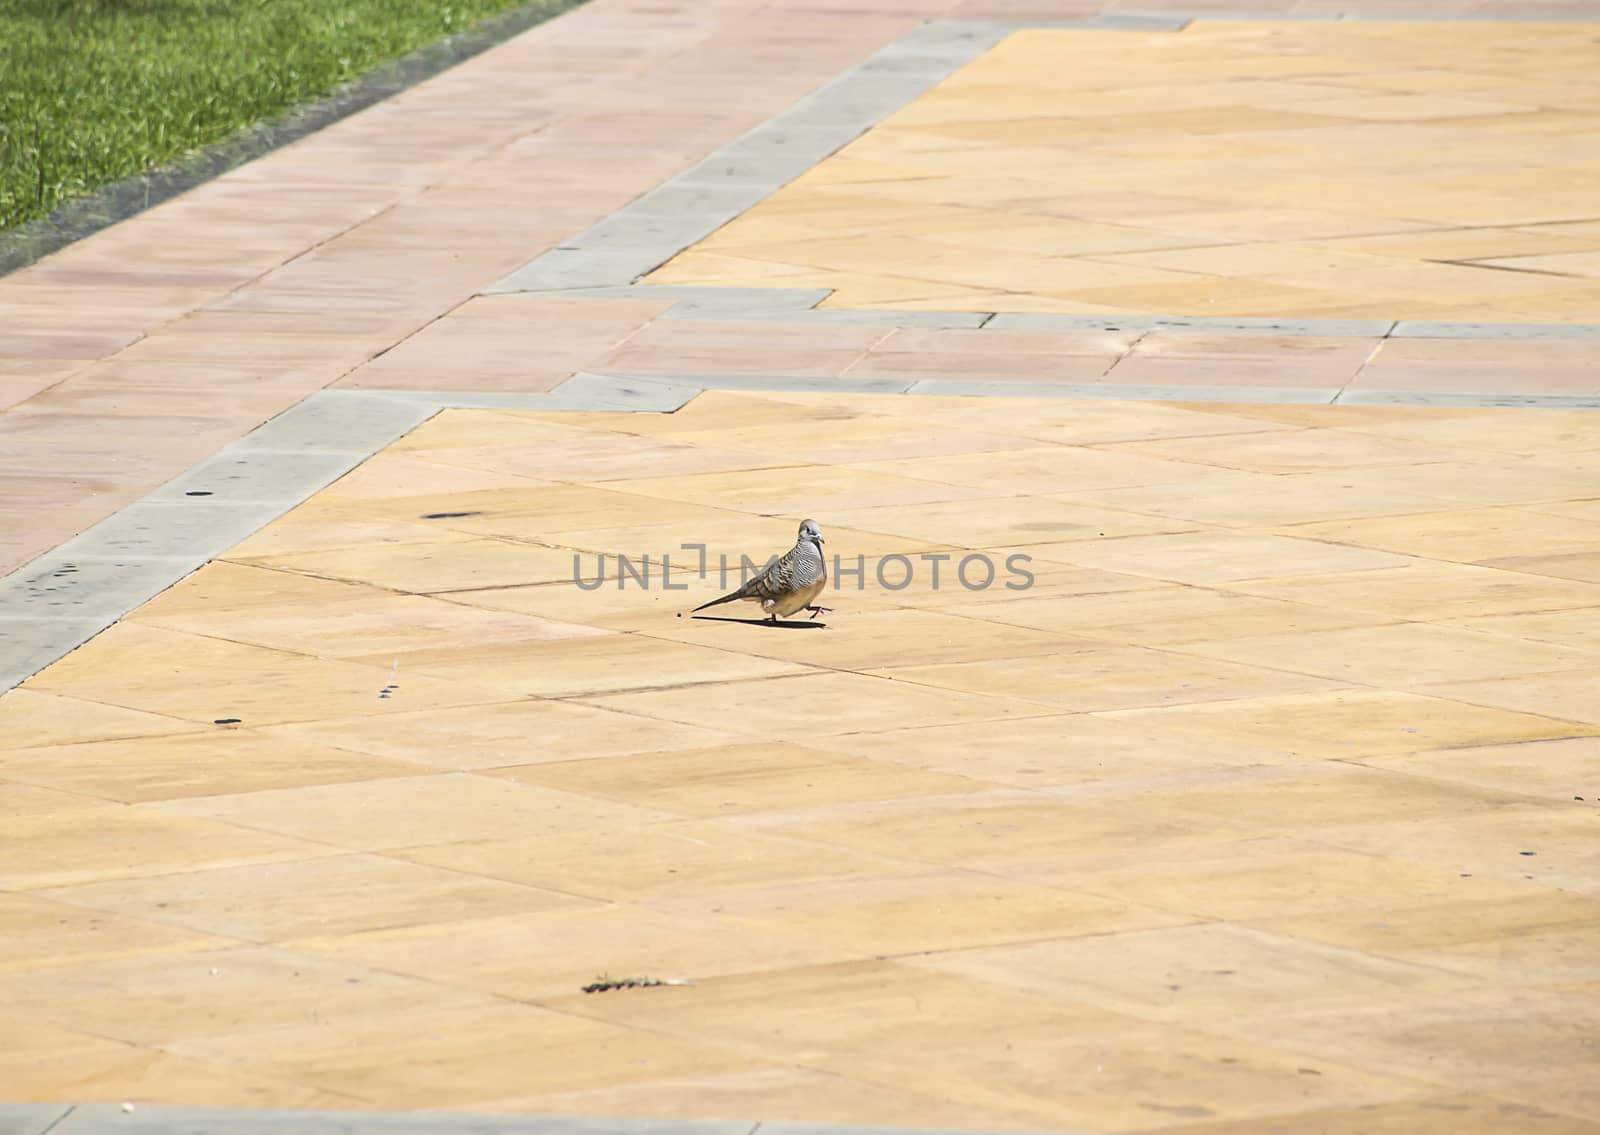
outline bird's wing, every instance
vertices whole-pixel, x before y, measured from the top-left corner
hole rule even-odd
[[[789,593],[792,587],[786,580],[793,576],[796,549],[791,549],[788,553],[767,565],[738,589],[694,609],[696,611],[736,600],[753,598],[762,600],[776,598]]]

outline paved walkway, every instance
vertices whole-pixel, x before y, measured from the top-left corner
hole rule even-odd
[[[1596,757],[1600,757],[1600,315],[1587,315],[1596,225],[1594,14],[1505,25],[1516,4],[1413,4],[1425,22],[1216,19],[993,2],[648,6],[595,0],[419,87],[0,281],[0,571],[0,758],[0,1100],[136,1104],[134,1112],[75,1111],[62,1130],[138,1125],[148,1104],[777,1121],[1005,1130],[1231,1132],[1600,1131]],[[845,568],[822,620],[766,629],[735,606],[678,618],[719,591],[718,558],[779,552],[812,515]],[[1345,184],[1405,185],[1417,162],[1381,147],[1336,191],[1316,188],[1394,128],[1284,122],[1327,115],[1449,121],[1459,193],[1412,193],[1378,233],[1327,227],[1373,207]],[[1110,113],[1164,189],[1072,177],[1073,139]],[[1062,98],[1123,45],[1184,60],[1178,109],[1112,67],[1110,94]],[[1017,159],[1056,161],[1069,216],[1050,215],[1051,176],[1005,201]],[[1285,166],[1283,134],[1307,128],[1345,142]],[[1002,151],[982,187],[962,174],[974,144]],[[0,1130],[44,1130],[62,1111],[0,1113]],[[1251,87],[1222,138],[1197,90],[1233,104]],[[1205,208],[1246,185],[1294,202]],[[1096,272],[1149,273],[1107,304]],[[618,554],[655,574],[618,583]],[[1098,242],[1164,232],[1141,250]]]

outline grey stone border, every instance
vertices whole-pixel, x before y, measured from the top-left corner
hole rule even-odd
[[[819,309],[828,289],[681,287],[638,284],[643,277],[745,212],[1016,31],[1038,27],[1179,31],[1195,20],[1514,22],[1593,22],[1599,15],[1494,13],[1462,16],[1215,12],[1126,11],[1069,21],[935,21],[922,25],[733,142],[487,288],[483,294],[578,298],[642,298],[675,301],[662,318],[915,327],[1116,331],[1191,330],[1219,334],[1433,339],[1600,340],[1600,324],[1241,318],[1135,315],[1113,317],[1011,313],[916,312]]]
[[[1331,388],[1157,386],[937,379],[842,379],[749,375],[649,375],[579,372],[546,394],[321,390],[102,522],[0,579],[0,694],[18,685],[346,474],[383,448],[443,410],[467,408],[672,413],[706,390],[724,390],[1099,400],[1600,410],[1600,397],[1544,395],[1354,391]]]
[[[400,58],[383,63],[325,97],[296,106],[271,119],[245,128],[231,137],[150,172],[133,175],[65,203],[45,217],[0,234],[0,277],[21,269],[58,250],[135,215],[418,84],[534,26],[578,6],[584,0],[533,0],[486,19],[466,30],[424,46]]]
[[[684,1120],[467,1114],[463,1113],[204,1108],[158,1105],[133,1105],[129,1111],[118,1105],[0,1104],[0,1135],[287,1135],[545,1135],[976,1135],[980,1133],[918,1128],[894,1128],[797,1122]]]

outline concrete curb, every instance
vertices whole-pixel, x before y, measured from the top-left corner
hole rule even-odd
[[[974,1132],[765,1121],[711,1121],[539,1116],[485,1116],[455,1113],[201,1108],[139,1105],[131,1111],[112,1105],[0,1104],[0,1135],[285,1135],[452,1135],[982,1135]]]

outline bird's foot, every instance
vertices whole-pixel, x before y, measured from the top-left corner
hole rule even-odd
[[[832,613],[833,609],[825,607],[813,605],[808,605],[805,609],[812,612],[811,618],[814,620],[820,613]]]

